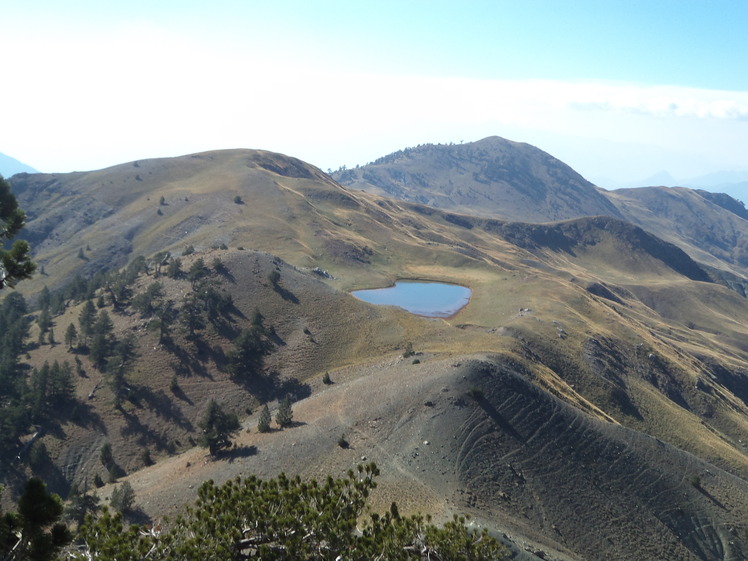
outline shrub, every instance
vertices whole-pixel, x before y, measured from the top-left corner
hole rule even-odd
[[[483,391],[479,388],[477,387],[473,387],[468,391],[468,395],[473,399],[477,401],[483,399],[484,397]]]
[[[154,464],[152,457],[151,457],[149,449],[145,449],[141,454],[140,458],[144,466],[150,466]]]

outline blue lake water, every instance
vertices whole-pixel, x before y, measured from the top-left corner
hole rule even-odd
[[[413,314],[428,317],[448,317],[453,315],[468,303],[471,295],[471,290],[463,286],[433,282],[411,281],[397,281],[394,286],[386,288],[361,290],[353,291],[352,294],[359,299],[372,304],[398,306]]]

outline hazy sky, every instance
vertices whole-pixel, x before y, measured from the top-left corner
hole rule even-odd
[[[396,1],[235,0],[181,1],[35,0],[31,2],[2,1],[0,45],[4,83],[0,91],[0,151],[45,172],[97,169],[137,159],[237,147],[269,149],[301,158],[324,169],[363,164],[404,147],[425,143],[473,141],[493,134],[530,143],[550,152],[590,179],[637,180],[663,170],[681,179],[721,170],[748,170],[748,0],[696,0]]]

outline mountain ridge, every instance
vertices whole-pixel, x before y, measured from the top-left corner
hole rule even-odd
[[[538,149],[496,137],[490,137],[479,141],[458,145],[429,145],[398,151],[359,168],[336,171],[332,176],[347,187],[430,205],[455,212],[532,223],[551,222],[584,216],[605,215],[620,218],[642,227],[659,237],[677,245],[698,260],[741,276],[748,276],[748,262],[744,253],[748,237],[747,213],[743,204],[726,194],[714,194],[686,188],[642,187],[609,191],[595,187],[570,168]],[[502,157],[515,159],[511,167],[501,165]],[[496,169],[493,180],[486,178],[485,170]],[[450,196],[456,192],[460,193],[459,197]],[[545,166],[549,171],[539,172]]]
[[[393,199],[342,187],[316,168],[288,156],[260,151],[230,150],[135,162],[93,172],[18,177],[14,179],[44,273],[18,287],[32,299],[48,284],[54,293],[83,270],[113,272],[65,299],[51,321],[57,337],[77,322],[87,299],[111,317],[117,341],[134,336],[136,354],[124,375],[128,390],[117,409],[110,372],[97,368],[89,351],[53,342],[34,316],[21,360],[25,373],[48,362],[79,359],[83,373],[76,378],[77,421],[68,410],[46,428],[43,438],[52,463],[43,470],[61,491],[106,473],[98,452],[107,441],[149,518],[155,520],[192,498],[202,479],[227,480],[246,470],[270,477],[281,470],[306,476],[344,472],[365,457],[378,463],[384,473],[374,504],[385,509],[393,499],[407,511],[422,510],[447,520],[452,512],[465,512],[497,532],[505,532],[517,556],[562,560],[651,558],[710,561],[739,559],[748,549],[741,524],[746,515],[748,382],[748,306],[739,291],[725,286],[742,278],[720,275],[677,245],[619,217],[596,215],[542,223],[514,221]],[[350,289],[389,285],[400,277],[458,283],[472,288],[471,302],[452,319],[426,320],[393,307],[373,307],[350,296]],[[240,416],[243,426],[234,447],[215,459],[192,447],[201,413],[212,397]],[[259,378],[250,383],[232,379],[229,364],[239,333],[252,327],[258,312],[272,344]],[[262,402],[275,410],[284,393],[294,395],[295,426],[265,434],[254,430]],[[196,338],[187,330],[191,300],[210,294],[232,305],[210,318],[205,304]],[[158,282],[173,328],[165,340],[160,316],[139,304]],[[739,223],[743,218],[692,191],[666,193]],[[141,267],[122,293],[118,289],[127,262]],[[12,467],[10,484],[37,469],[22,462]],[[581,190],[601,202],[599,190],[581,183]],[[181,271],[172,278],[165,270],[179,258]],[[708,255],[724,269],[730,265],[718,255]],[[112,495],[110,484],[99,491],[105,500]],[[622,192],[629,206],[643,202]],[[584,508],[584,527],[573,524]],[[144,449],[156,465],[143,465]]]
[[[587,181],[565,164],[529,144],[514,142],[495,136],[475,142],[457,145],[425,145],[396,152],[363,167],[336,172],[331,175],[343,185],[438,207],[478,214],[497,214],[504,218],[520,221],[554,221],[586,215],[607,214],[617,215],[616,209]]]

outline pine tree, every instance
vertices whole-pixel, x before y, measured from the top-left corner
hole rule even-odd
[[[40,310],[49,309],[51,302],[51,293],[48,287],[45,285],[39,295],[37,301],[37,305]],[[43,274],[45,273],[39,271]]]
[[[292,425],[293,413],[290,399],[287,395],[280,404],[276,416],[275,420],[278,425],[282,428],[288,427]]]
[[[267,404],[265,404],[259,416],[257,428],[260,433],[265,433],[270,431],[271,415]]]
[[[114,459],[111,445],[109,442],[105,442],[102,446],[100,450],[100,461],[104,467],[108,468],[114,463]]]
[[[106,513],[97,521],[89,519],[79,534],[87,549],[80,558],[131,561],[147,558],[152,561],[183,559],[263,559],[308,561],[323,559],[368,559],[463,561],[497,561],[504,558],[505,550],[485,529],[479,532],[466,526],[466,519],[456,516],[442,527],[433,526],[423,515],[402,516],[395,502],[384,514],[374,513],[367,514],[369,493],[376,487],[375,477],[380,473],[375,464],[367,464],[348,471],[344,478],[304,481],[299,477],[290,478],[283,474],[274,479],[263,480],[253,476],[233,479],[219,486],[211,480],[200,486],[197,501],[156,537],[149,532],[123,531],[122,515]]]
[[[93,332],[93,326],[96,319],[96,308],[91,300],[87,300],[84,305],[79,315],[78,320],[80,331],[85,343]]]
[[[76,523],[79,528],[82,525],[87,514],[95,512],[98,508],[99,498],[95,494],[93,495],[80,491],[77,485],[72,484],[64,509],[63,518],[67,521]]]
[[[30,278],[36,267],[30,260],[30,245],[24,240],[16,240],[10,248],[5,249],[5,242],[12,239],[23,228],[25,220],[25,214],[18,206],[17,201],[11,190],[11,185],[0,175],[0,290],[7,286],[13,288],[18,281]]]
[[[126,481],[113,489],[110,501],[112,508],[121,513],[125,513],[131,511],[135,502],[135,493],[130,483]]]
[[[50,369],[48,385],[48,398],[50,407],[57,407],[73,400],[75,396],[75,385],[73,380],[72,371],[69,363],[66,360],[61,366],[56,359]]]
[[[195,338],[196,332],[205,328],[206,324],[202,316],[202,308],[197,298],[193,293],[186,298],[182,307],[180,315],[182,324],[187,331],[188,338]]]
[[[72,537],[66,526],[59,521],[63,511],[62,502],[59,496],[47,493],[45,484],[39,479],[31,478],[26,484],[24,491],[18,502],[18,516],[10,518],[5,517],[5,527],[10,530],[6,540],[0,541],[0,557],[4,559],[44,561],[55,559],[59,549],[70,542]],[[0,534],[6,533],[4,528],[0,527]]]
[[[237,416],[234,414],[225,412],[215,400],[211,400],[205,413],[197,426],[203,431],[199,439],[200,445],[208,448],[211,456],[215,456],[220,449],[230,445],[230,439],[233,434],[239,430],[240,426]]]
[[[167,267],[167,271],[166,273],[169,278],[175,279],[180,277],[183,272],[181,268],[182,263],[179,258],[174,258],[170,260],[170,261]]]
[[[73,323],[70,323],[65,333],[65,343],[69,349],[72,349],[76,342],[78,337],[78,332]]]
[[[270,352],[271,344],[263,335],[264,328],[253,325],[252,327],[243,330],[234,341],[234,348],[228,353],[229,369],[233,378],[247,380],[262,373],[264,366],[264,357]]]

